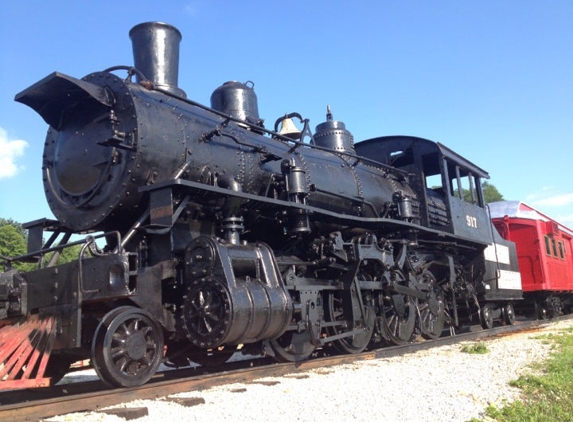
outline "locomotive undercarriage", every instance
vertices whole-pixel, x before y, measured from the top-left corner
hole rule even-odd
[[[317,239],[310,239],[306,236],[293,236],[290,242],[272,245],[282,279],[274,288],[286,290],[293,303],[291,321],[283,327],[284,334],[263,340],[264,352],[283,360],[299,360],[307,358],[315,349],[329,344],[346,353],[360,352],[366,348],[372,339],[397,343],[405,342],[420,334],[430,338],[439,336],[445,323],[453,323],[452,318],[446,314],[448,289],[443,287],[430,270],[433,264],[426,257],[424,263],[413,263],[415,241],[400,238],[398,233],[392,233],[393,239],[379,240],[365,228],[362,235],[350,234],[349,241],[338,231]],[[227,241],[220,241],[216,248],[248,251],[260,247],[239,239],[235,226],[226,225],[222,235]],[[199,254],[201,259],[194,264],[193,274],[210,274],[214,266],[207,263],[205,257],[219,255],[208,252]],[[284,210],[287,202],[257,197],[253,199],[271,208],[278,201]],[[296,204],[291,214],[309,216],[312,212],[303,204]],[[256,279],[257,259],[251,258],[252,272],[247,277],[246,285]],[[223,293],[208,293],[208,298],[225,297]],[[246,193],[234,192],[236,196],[251,199]],[[208,317],[212,321],[221,321],[222,315]],[[212,348],[220,346],[225,341],[206,345]],[[187,188],[194,189],[193,183],[183,183]],[[327,224],[330,215],[321,219],[323,224]],[[248,238],[249,227],[245,227],[246,237]],[[217,194],[216,187],[212,187],[212,193]],[[257,218],[257,224],[266,219]],[[195,335],[186,332],[187,338]],[[227,274],[237,274],[233,269]],[[455,307],[455,301],[450,300],[451,305]],[[186,264],[192,260],[185,258]],[[248,339],[240,338],[241,343]],[[222,222],[230,221],[226,217]],[[229,301],[221,299],[221,303]]]
[[[64,375],[73,361],[90,358],[101,379],[113,386],[133,386],[147,382],[162,362],[177,367],[195,362],[205,366],[222,364],[239,348],[243,353],[264,354],[281,361],[307,360],[317,350],[356,353],[386,344],[402,344],[420,337],[438,338],[445,328],[459,326],[460,300],[477,304],[477,293],[451,242],[425,242],[411,224],[383,219],[364,219],[366,228],[347,230],[343,225],[345,217],[315,214],[315,210],[298,203],[291,208],[299,215],[308,216],[310,224],[320,219],[320,227],[341,228],[316,238],[307,233],[282,237],[283,241],[274,240],[276,231],[269,227],[271,245],[249,241],[249,222],[228,212],[251,197],[235,191],[235,199],[220,201],[216,192],[203,193],[202,202],[224,204],[216,211],[187,199],[194,193],[195,185],[180,181],[151,190],[151,199],[156,191],[173,199],[171,223],[163,228],[152,219],[126,242],[117,235],[103,235],[109,240],[104,252],[98,249],[90,238],[82,250],[95,254],[97,259],[79,259],[79,266],[61,274],[62,267],[52,270],[54,282],[45,288],[46,293],[58,285],[62,290],[57,308],[42,305],[39,309],[20,309],[16,314],[39,311],[40,315],[57,315],[55,340],[50,346],[59,359],[51,359],[46,374],[52,374],[55,380]],[[265,206],[253,223],[272,220],[274,201],[285,208],[285,201],[258,197],[257,203]],[[187,212],[204,214],[200,232],[181,233],[199,226],[184,223]],[[4,298],[15,309],[16,298],[29,284],[14,282],[15,286]],[[70,290],[67,280],[78,279],[76,287]],[[157,250],[174,251],[163,254],[150,253]],[[36,291],[43,282],[39,279],[34,284]],[[275,217],[274,225],[282,224],[280,217]],[[133,252],[124,252],[120,245],[125,245]],[[152,208],[145,215],[155,215]]]

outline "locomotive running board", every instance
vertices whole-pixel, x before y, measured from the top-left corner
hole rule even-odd
[[[443,238],[443,232],[404,221],[379,217],[365,217],[343,214],[300,203],[277,199],[211,185],[180,179],[171,179],[151,185],[140,187],[139,192],[150,194],[150,203],[156,205],[150,207],[150,214],[155,217],[150,220],[151,228],[164,227],[170,227],[174,222],[174,211],[172,203],[173,194],[177,191],[198,193],[200,197],[207,201],[214,198],[218,199],[232,197],[242,200],[245,204],[250,202],[264,205],[267,209],[272,207],[298,209],[310,214],[319,214],[324,218],[344,224],[361,224],[372,228],[386,226],[399,227],[406,230],[415,230],[433,234],[437,237]]]
[[[55,317],[41,318],[34,316],[14,324],[0,327],[0,391],[14,389],[41,387],[49,387],[51,379],[44,376],[55,338],[56,332]]]

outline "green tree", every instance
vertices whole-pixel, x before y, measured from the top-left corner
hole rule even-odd
[[[58,264],[61,264],[77,260],[81,251],[82,245],[73,245],[75,246],[68,247],[62,250],[58,259]],[[45,258],[45,262],[49,261],[53,255],[53,253],[48,253]]]
[[[504,200],[503,199],[503,196],[498,190],[495,186],[486,181],[483,181],[481,187],[482,185],[482,190],[484,195],[484,199],[486,203],[490,203]],[[462,191],[464,200],[468,202],[472,202],[471,199],[471,194],[470,190],[464,188]],[[454,190],[454,195],[457,195],[458,189]]]
[[[6,220],[0,219],[0,255],[5,256],[23,255],[26,251],[26,236],[20,231],[19,231],[15,224]]]
[[[26,232],[20,224],[12,220],[8,220],[0,218],[0,256],[9,257],[24,255],[27,251],[27,241]],[[14,268],[24,271],[28,271],[34,268],[34,264],[18,262],[14,264]]]
[[[0,218],[0,256],[7,257],[13,257],[23,255],[27,253],[27,231],[23,228],[21,224],[11,220]],[[58,260],[58,264],[74,261],[78,258],[81,249],[81,245],[76,245],[71,247],[66,248],[62,251]],[[17,262],[12,266],[21,271],[30,271],[37,268],[36,263],[27,263]],[[48,262],[53,253],[49,253],[44,259],[44,262]]]
[[[484,198],[486,203],[490,203],[504,200],[503,196],[498,190],[495,186],[486,181],[482,182],[482,189],[484,194]]]

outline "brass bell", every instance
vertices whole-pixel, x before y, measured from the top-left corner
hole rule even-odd
[[[281,122],[281,128],[279,134],[287,137],[294,140],[300,139],[301,135],[301,131],[297,128],[292,119],[285,117]]]

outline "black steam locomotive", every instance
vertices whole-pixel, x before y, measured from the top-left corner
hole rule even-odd
[[[135,67],[118,66],[78,79],[55,72],[17,95],[15,100],[32,107],[49,125],[43,156],[43,177],[47,199],[57,221],[46,219],[28,223],[28,254],[4,259],[6,270],[0,277],[0,356],[4,358],[0,377],[6,386],[40,385],[59,380],[75,360],[90,359],[101,379],[112,386],[135,386],[149,381],[161,363],[177,367],[195,362],[206,366],[224,363],[236,350],[267,355],[283,361],[305,360],[319,349],[330,349],[353,354],[386,343],[402,344],[420,336],[434,338],[472,318],[491,328],[495,318],[511,324],[515,318],[512,302],[522,297],[514,245],[500,238],[489,220],[480,183],[488,173],[439,143],[408,136],[381,137],[356,143],[343,122],[334,119],[328,108],[326,120],[311,131],[309,121],[296,112],[279,117],[271,130],[263,127],[252,83],[227,82],[213,92],[210,108],[188,99],[177,83],[180,32],[165,23],[143,23],[131,29]],[[71,245],[82,245],[77,261],[57,265],[59,251]],[[18,259],[38,262],[38,270],[22,273],[11,267]],[[85,240],[73,241],[73,234],[86,234]],[[126,80],[114,74],[127,71]]]

